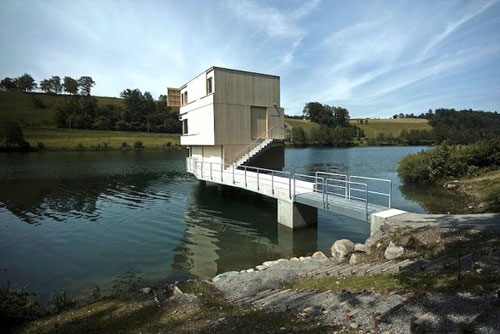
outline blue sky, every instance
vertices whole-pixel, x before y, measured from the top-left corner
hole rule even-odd
[[[281,103],[287,114],[300,114],[305,102],[314,101],[348,108],[352,117],[387,117],[397,113],[419,113],[440,107],[468,108],[500,111],[500,1],[319,1],[77,1],[18,1],[1,0],[0,5],[0,77],[16,77],[28,71],[38,81],[53,75],[78,77],[84,75],[91,75],[97,83],[93,91],[95,95],[118,96],[126,87],[149,91],[156,97],[165,93],[167,86],[179,86],[212,65],[275,74],[281,77]]]

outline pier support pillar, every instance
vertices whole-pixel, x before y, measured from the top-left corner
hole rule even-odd
[[[294,229],[306,226],[316,225],[318,219],[317,208],[305,205],[300,203],[278,199],[278,223],[288,227]]]

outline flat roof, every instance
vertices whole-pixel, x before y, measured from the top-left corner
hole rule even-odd
[[[177,89],[182,89],[187,86],[187,84],[196,78],[204,73],[211,72],[209,71],[215,70],[219,70],[236,73],[254,75],[267,77],[272,78],[279,79],[280,77],[276,75],[273,75],[256,72],[247,71],[234,69],[226,68],[215,66],[211,66],[211,67],[197,75]]]

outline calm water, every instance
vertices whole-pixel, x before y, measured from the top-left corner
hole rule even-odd
[[[108,286],[116,275],[130,267],[141,270],[144,280],[175,280],[191,277],[209,277],[221,272],[252,267],[266,260],[307,254],[317,250],[327,250],[335,239],[344,238],[362,242],[369,234],[369,223],[319,211],[319,227],[292,232],[276,224],[276,204],[274,200],[246,191],[229,190],[219,191],[217,186],[209,184],[202,185],[185,172],[185,151],[146,151],[140,152],[53,152],[0,155],[0,280],[29,284],[29,289],[46,297],[53,291],[61,289],[77,292],[97,284]],[[319,148],[286,148],[286,168],[302,173],[323,170],[386,178],[394,181],[394,207],[416,212],[425,211],[419,204],[405,199],[401,194],[396,173],[397,163],[406,154],[420,151],[422,147],[370,147],[356,148],[323,149]]]

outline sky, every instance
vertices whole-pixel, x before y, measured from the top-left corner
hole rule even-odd
[[[75,77],[89,75],[97,82],[91,93],[100,96],[119,96],[124,89],[133,88],[151,92],[154,98],[166,93],[166,87],[178,87],[211,66],[218,66],[278,75],[281,79],[281,104],[287,114],[300,115],[306,102],[313,101],[348,108],[352,117],[387,117],[401,113],[420,113],[441,107],[500,111],[500,0],[372,1],[299,1],[229,1],[52,1],[0,0],[0,77],[16,77],[28,72],[38,81],[54,75]]]

